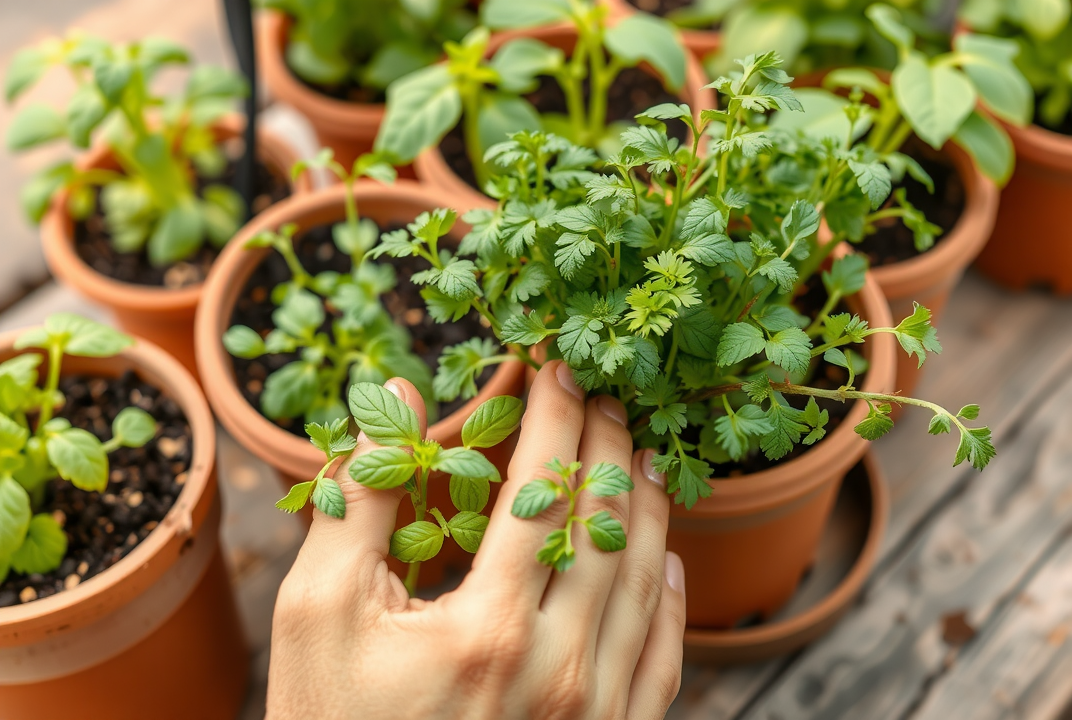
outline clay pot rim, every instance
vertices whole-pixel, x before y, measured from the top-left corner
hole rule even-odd
[[[109,306],[141,312],[164,312],[171,313],[194,309],[198,302],[204,282],[178,289],[140,285],[116,280],[93,269],[79,256],[74,247],[73,221],[66,209],[68,194],[65,189],[55,197],[41,225],[42,247],[52,273],[60,280],[77,289],[91,299]],[[259,130],[257,141],[259,153],[266,164],[282,166],[283,175],[290,185],[293,195],[312,190],[311,178],[308,172],[302,174],[296,182],[290,180],[287,164],[297,160],[299,155],[288,143],[273,133]],[[103,167],[108,165],[113,152],[103,142],[89,149],[77,162],[79,168]],[[222,140],[239,136],[245,121],[238,114],[228,114],[214,124],[214,129]]]
[[[1021,127],[1002,121],[1003,126],[1012,139],[1017,157],[1022,156],[1047,167],[1066,170],[1072,165],[1072,136],[1054,131],[1036,123]]]
[[[950,275],[951,269],[963,270],[973,261],[987,241],[996,216],[1000,192],[996,184],[981,172],[964,150],[949,141],[939,153],[951,160],[965,190],[965,206],[954,227],[930,249],[907,260],[873,268],[875,278],[889,297],[901,298],[910,296],[940,282]],[[1072,142],[1069,146],[1072,155]]]
[[[309,442],[278,426],[265,417],[240,394],[231,369],[231,360],[220,339],[229,325],[234,303],[246,280],[270,249],[251,251],[243,247],[244,242],[257,233],[314,213],[337,209],[339,220],[344,216],[345,186],[339,184],[302,195],[296,195],[268,209],[245,226],[219,256],[206,282],[204,295],[195,317],[195,347],[199,372],[211,404],[223,426],[251,452],[291,477],[301,477],[324,464],[324,455]],[[375,206],[382,200],[398,200],[427,209],[451,206],[450,199],[434,189],[402,179],[389,187],[370,181],[361,181],[355,184],[354,192],[364,217],[375,217]],[[509,361],[500,364],[478,394],[458,410],[428,427],[428,437],[443,438],[459,433],[464,422],[479,404],[491,397],[507,393],[503,389],[517,382],[525,367],[521,361]]]
[[[344,133],[355,124],[362,125],[375,124],[378,128],[385,111],[385,103],[361,103],[344,101],[319,92],[306,85],[293,74],[285,60],[286,36],[293,19],[280,10],[264,10],[258,20],[260,46],[264,49],[259,54],[258,60],[273,92],[282,101],[300,108],[308,108],[310,115],[315,117],[318,124],[336,128],[337,132]]]
[[[33,640],[33,636],[54,631],[54,624],[49,620],[60,613],[77,613],[64,627],[68,629],[85,625],[113,610],[141,592],[167,568],[161,567],[147,573],[151,565],[160,565],[160,556],[174,546],[173,554],[178,557],[182,546],[197,536],[205,520],[207,509],[218,493],[214,480],[216,444],[215,422],[201,389],[188,370],[169,354],[149,341],[137,338],[134,345],[121,351],[115,360],[123,370],[126,364],[146,381],[154,385],[178,404],[189,423],[193,448],[187,479],[173,505],[158,526],[123,558],[113,566],[73,588],[29,603],[0,609],[0,644],[24,644]],[[33,351],[14,351],[13,343],[27,328],[0,333],[0,356],[11,357]],[[92,358],[92,362],[111,364],[108,358]]]
[[[472,186],[455,173],[446,161],[438,145],[420,152],[413,162],[414,171],[422,182],[428,182],[433,178],[458,199],[459,209],[484,208],[493,209],[497,202]],[[716,107],[716,98],[712,89],[702,87],[709,84],[702,67],[693,53],[685,52],[686,65],[685,83],[677,92],[677,97],[688,100],[697,121],[701,110]],[[575,27],[566,23],[558,23],[534,28],[508,31],[493,34],[486,53],[489,57],[508,41],[520,38],[531,38],[549,43],[553,39],[576,35]],[[611,12],[608,19],[613,23],[623,18],[623,14]],[[645,63],[641,63],[641,69],[649,66]],[[657,79],[663,80],[655,73]]]
[[[748,650],[756,653],[748,655],[750,660],[791,652],[812,639],[812,632],[821,629],[840,615],[859,593],[875,565],[888,522],[890,498],[882,470],[873,453],[869,451],[863,458],[872,497],[871,522],[861,550],[850,570],[836,587],[820,601],[797,615],[777,621],[739,630],[716,630],[685,627],[684,645],[700,654],[712,651],[732,653]]]
[[[769,469],[735,478],[716,478],[711,481],[712,494],[707,498],[701,498],[690,511],[677,504],[671,506],[671,518],[698,519],[733,517],[758,513],[780,506],[814,491],[834,478],[838,479],[864,454],[868,442],[855,433],[853,428],[867,415],[867,403],[857,399],[842,422],[820,442],[794,459]],[[871,365],[859,389],[864,392],[889,393],[893,388],[896,369],[896,346],[894,337],[888,333],[879,333],[868,338],[865,350]],[[874,327],[887,326],[891,323],[889,307],[875,277],[869,271],[864,287],[852,300],[855,310]]]

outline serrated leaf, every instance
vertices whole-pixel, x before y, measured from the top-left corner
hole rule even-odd
[[[485,508],[490,497],[490,481],[486,478],[474,478],[455,475],[450,478],[449,485],[449,492],[454,506],[460,511],[480,512]]]
[[[524,518],[534,517],[550,507],[558,496],[560,490],[557,484],[548,479],[540,478],[531,481],[521,488],[515,498],[510,511],[515,517]]]
[[[807,371],[811,358],[811,340],[804,331],[794,327],[780,331],[772,336],[765,344],[766,357],[774,364],[782,368],[792,375],[801,375]]]
[[[717,365],[724,367],[736,364],[763,351],[767,345],[762,331],[749,323],[738,322],[730,325],[725,328],[719,340],[717,355]]]
[[[880,405],[876,406],[869,403],[869,411],[867,417],[853,428],[859,435],[865,439],[873,441],[888,433],[894,424],[892,420],[889,416],[889,405]]]
[[[980,411],[980,406],[976,404],[970,404],[964,406],[958,411],[957,416],[964,419],[971,420],[977,419]]]
[[[358,425],[370,440],[379,444],[389,446],[412,445],[420,440],[419,424],[416,412],[398,397],[382,386],[367,382],[361,382],[352,384],[349,393],[349,405],[350,411]]]
[[[506,439],[520,424],[523,411],[523,404],[520,399],[509,396],[499,396],[482,403],[464,423],[461,434],[463,446],[470,448],[475,447],[485,448],[494,446]]]
[[[669,472],[669,483],[668,488],[671,492],[675,492],[675,503],[684,504],[687,509],[691,509],[700,498],[705,498],[711,495],[712,490],[707,480],[713,472],[711,466],[701,460],[686,455],[679,458],[679,462]]]
[[[888,168],[880,162],[861,162],[849,159],[848,164],[855,176],[858,185],[868,198],[872,209],[878,209],[889,196],[892,186],[891,176]]]
[[[503,323],[502,336],[503,342],[525,345],[535,345],[553,333],[546,328],[544,323],[533,311],[528,314],[521,314],[510,317]]]
[[[617,465],[612,463],[601,462],[594,465],[587,474],[585,482],[586,489],[595,495],[602,497],[615,496],[621,493],[633,490],[634,486],[628,473]]]
[[[972,466],[981,471],[997,454],[991,440],[991,430],[987,427],[981,428],[969,428],[961,431],[961,439],[954,460],[954,466],[961,464],[964,460],[968,460]]]
[[[484,478],[493,481],[499,481],[499,473],[493,464],[482,454],[475,450],[457,447],[453,448],[440,449],[432,460],[432,469],[441,471],[448,474]]]
[[[299,511],[305,507],[313,491],[314,481],[306,481],[292,486],[285,497],[275,503],[275,507],[288,513],[294,513]]]
[[[316,483],[312,493],[312,501],[316,508],[333,518],[342,519],[345,515],[345,499],[341,489],[336,481],[326,477],[321,479]]]
[[[413,477],[418,465],[415,459],[408,453],[397,447],[388,447],[374,450],[368,453],[354,457],[349,466],[349,474],[353,480],[367,487],[375,489],[388,489],[400,486]]]
[[[544,546],[537,553],[537,561],[560,572],[565,572],[572,566],[575,560],[575,552],[568,542],[566,533],[564,529],[557,529],[547,535]]]
[[[946,414],[936,414],[930,420],[928,428],[928,432],[933,435],[948,433],[951,429],[951,420]]]
[[[489,518],[474,511],[460,511],[446,523],[451,535],[459,545],[468,552],[473,553],[477,552],[489,522]]]
[[[627,543],[624,529],[619,521],[611,516],[608,511],[600,511],[585,520],[584,523],[594,544],[601,550],[605,552],[613,552],[625,549]]]
[[[403,562],[410,563],[427,561],[436,556],[441,549],[444,541],[444,532],[437,524],[422,520],[410,524],[396,531],[392,535],[390,543],[390,554]]]

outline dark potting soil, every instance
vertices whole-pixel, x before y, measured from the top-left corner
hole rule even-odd
[[[141,448],[120,448],[109,455],[110,477],[105,493],[82,491],[69,482],[57,479],[48,484],[45,505],[37,511],[53,514],[63,526],[68,540],[67,554],[58,570],[44,574],[21,575],[12,572],[0,586],[0,608],[50,596],[71,588],[113,566],[149,535],[171,508],[186,481],[192,454],[192,433],[183,412],[175,402],[141,380],[131,371],[118,378],[73,376],[62,378],[60,385],[66,404],[57,414],[105,441],[111,438],[111,423],[124,407],[137,406],[149,412],[158,422],[157,436]]]
[[[419,292],[419,287],[410,281],[412,275],[426,268],[426,262],[419,258],[384,258],[378,260],[394,267],[398,281],[395,289],[382,296],[383,303],[394,320],[408,329],[413,341],[412,349],[434,372],[443,349],[474,337],[494,339],[494,332],[483,324],[475,311],[459,321],[439,324],[425,311],[425,303]],[[265,337],[273,328],[272,315],[276,307],[270,301],[271,289],[293,277],[281,255],[272,251],[253,272],[238,299],[230,320],[230,325],[243,324]],[[326,271],[350,273],[351,259],[338,250],[332,238],[330,225],[320,225],[296,237],[295,244],[296,253],[304,268],[313,275]],[[299,357],[299,353],[278,353],[250,360],[232,357],[233,368],[241,393],[252,406],[259,409],[265,379],[273,372]],[[279,426],[300,437],[306,437],[303,419],[276,420]],[[438,405],[438,418],[444,418],[464,405],[467,401],[459,399]],[[326,304],[327,318],[322,330],[331,333],[331,322],[339,313]],[[494,367],[487,367],[476,382],[481,387],[493,375]]]
[[[191,258],[163,267],[151,265],[145,252],[121,253],[115,250],[102,213],[98,210],[84,221],[76,222],[74,228],[76,252],[83,261],[99,273],[120,281],[140,285],[155,286],[176,289],[197,284],[204,280],[219,253],[218,249],[207,243]],[[256,214],[290,195],[289,182],[258,161],[255,165],[255,194],[252,210]],[[209,179],[198,178],[199,189],[208,184],[234,185],[237,162],[231,159],[221,177]],[[227,153],[235,158],[241,147],[239,142],[238,150]],[[96,207],[101,208],[98,196]]]
[[[1041,114],[1040,109],[1043,97],[1036,95],[1035,98],[1034,112],[1035,124],[1049,131],[1065,135],[1072,136],[1072,111],[1065,114],[1061,122],[1056,126],[1051,126],[1041,122]]]
[[[937,237],[931,249],[941,244],[960,219],[966,203],[966,191],[956,168],[950,160],[914,137],[905,148],[905,152],[916,159],[933,180],[935,191],[932,195],[922,183],[906,175],[900,186],[905,188],[908,201],[925,215],[928,221],[942,228],[942,234]],[[877,231],[863,240],[856,248],[868,256],[872,267],[887,265],[913,258],[920,254],[915,247],[914,235],[899,218],[892,218],[882,221]]]
[[[316,92],[334,99],[357,104],[373,104],[385,102],[386,96],[385,91],[379,89],[366,87],[356,82],[348,80],[347,82],[333,86],[323,85],[307,81],[288,68],[291,74],[298,82]]]
[[[627,0],[628,3],[639,10],[661,17],[664,17],[672,12],[690,7],[697,0]]]
[[[638,68],[626,68],[617,77],[608,92],[607,122],[631,120],[639,113],[659,104],[668,102],[679,103],[681,99],[665,90],[660,80]],[[467,151],[462,126],[459,122],[444,138],[440,144],[440,149],[448,166],[470,186],[479,189]],[[526,97],[540,113],[556,113],[563,114],[567,112],[566,98],[561,88],[553,78],[540,78],[540,86]],[[667,124],[668,134],[682,142],[687,138],[687,127],[679,120],[668,120]],[[589,98],[587,80],[584,87],[585,103]]]

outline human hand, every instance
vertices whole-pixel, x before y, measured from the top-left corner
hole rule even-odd
[[[274,615],[267,718],[496,718],[583,718],[643,720],[663,717],[679,688],[685,608],[683,567],[678,556],[664,551],[669,509],[664,477],[652,471],[650,450],[633,453],[622,404],[606,395],[586,401],[565,365],[553,360],[538,373],[531,392],[519,442],[473,567],[459,588],[432,601],[410,599],[400,579],[387,566],[386,559],[402,490],[380,491],[341,481],[347,504],[345,520],[335,520],[316,511],[309,535],[279,592]],[[562,498],[536,518],[521,520],[509,512],[518,489],[535,477],[555,477],[543,465],[556,457],[564,463],[580,460],[586,468],[607,461],[629,469],[636,489],[611,498],[581,493],[576,513],[584,517],[603,509],[620,519],[627,532],[627,548],[610,554],[598,550],[584,531],[574,533],[577,561],[570,571],[558,574],[534,560],[549,531],[562,526],[568,508]],[[420,394],[407,381],[395,379],[387,386],[417,411],[423,434],[427,422]],[[362,436],[355,455],[376,448]],[[335,477],[348,478],[345,463]]]

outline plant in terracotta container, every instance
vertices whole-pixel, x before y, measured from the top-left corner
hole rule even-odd
[[[1072,75],[1072,9],[1067,1],[965,2],[960,9],[960,20],[969,30],[1004,38],[1004,43],[977,44],[976,36],[961,31],[954,39],[956,50],[1010,58],[1024,75],[1028,83],[1004,88],[1005,93],[1020,100],[1027,108],[1019,123],[1000,115],[1012,140],[1016,155],[1016,170],[1004,190],[993,235],[980,256],[977,264],[988,276],[1019,290],[1034,284],[1045,285],[1062,294],[1072,293],[1072,239],[1061,217],[1061,201],[1072,189]]]
[[[453,299],[452,312],[463,313],[488,298],[503,298],[488,307],[499,340],[566,361],[579,385],[592,393],[612,393],[625,403],[636,443],[660,450],[655,460],[677,502],[693,512],[679,515],[688,532],[671,531],[670,545],[697,577],[689,610],[692,625],[728,626],[757,611],[772,612],[787,599],[811,557],[840,479],[872,441],[892,428],[892,404],[922,407],[932,412],[931,433],[959,433],[954,462],[984,467],[994,455],[987,427],[970,427],[979,410],[971,404],[954,413],[927,401],[890,393],[893,341],[920,362],[941,349],[924,306],[894,325],[867,274],[866,257],[840,252],[809,271],[809,260],[824,253],[819,226],[835,212],[806,199],[791,178],[807,181],[815,160],[806,152],[794,153],[796,135],[771,131],[763,119],[770,110],[801,110],[775,52],[739,60],[741,70],[714,82],[724,109],[703,109],[696,121],[689,106],[663,103],[637,117],[641,124],[622,133],[620,153],[563,177],[552,177],[557,161],[578,155],[578,147],[552,134],[522,132],[490,149],[487,156],[501,167],[502,200],[495,210],[473,210],[464,218],[474,226],[455,254],[439,251],[437,269],[468,261],[467,293]],[[886,197],[851,171],[847,180],[866,201],[842,210],[861,224]],[[380,246],[394,257],[428,254],[429,235],[387,237]],[[565,536],[550,537],[542,559],[557,566],[569,565]],[[684,146],[667,134],[666,119],[679,119],[691,126],[691,141]],[[570,492],[538,480],[532,491],[548,503]],[[827,142],[829,163],[851,152]],[[862,147],[853,151],[854,162],[877,162]],[[709,598],[700,576],[719,578]],[[705,137],[712,138],[708,154],[699,151]],[[468,373],[476,373],[480,360],[473,356]],[[514,506],[514,514],[529,515],[531,508]],[[781,498],[763,508],[764,494]]]
[[[389,90],[385,120],[375,146],[403,163],[417,158],[416,170],[421,180],[450,188],[467,183],[459,199],[469,205],[491,203],[472,189],[485,189],[492,170],[484,155],[488,149],[515,131],[544,129],[570,139],[574,144],[609,154],[614,152],[621,129],[637,112],[653,103],[679,99],[690,65],[671,24],[643,15],[608,24],[606,8],[595,2],[521,4],[506,0],[490,0],[481,5],[482,26],[471,32],[462,42],[446,44],[446,61],[398,79]],[[700,84],[700,70],[692,68],[689,82]],[[684,140],[686,125],[678,123],[674,131]],[[488,29],[507,31],[503,36],[492,36]]]
[[[171,696],[175,713],[232,717],[245,693],[245,647],[218,542],[219,504],[214,487],[214,422],[192,376],[161,350],[77,315],[55,314],[39,327],[0,337],[0,676],[0,703],[7,718],[42,716],[131,718],[142,717],[148,704]],[[117,676],[132,684],[128,692],[116,693]],[[179,690],[191,685],[201,690],[187,699]],[[213,709],[202,708],[205,696],[214,698]]]
[[[383,116],[383,103],[387,89],[396,79],[440,60],[443,42],[460,40],[477,22],[464,0],[433,0],[429,2],[406,0],[371,2],[364,0],[257,0],[257,6],[270,11],[260,36],[261,58],[270,91],[284,102],[291,104],[310,120],[323,145],[333,148],[338,158],[347,165],[370,148]]]
[[[210,66],[192,67],[184,90],[166,98],[151,89],[160,70],[190,62],[186,51],[172,42],[153,38],[117,46],[94,37],[75,34],[63,39],[51,39],[17,54],[8,70],[5,91],[8,102],[16,101],[53,67],[65,68],[77,85],[64,111],[39,103],[29,103],[16,114],[7,132],[8,149],[20,152],[58,141],[89,152],[77,161],[63,161],[44,170],[24,188],[21,200],[31,220],[42,222],[46,257],[54,274],[93,299],[113,308],[125,328],[155,339],[182,359],[191,359],[189,331],[197,290],[215,256],[240,226],[247,211],[240,196],[231,186],[237,148],[227,145],[241,130],[234,117],[228,115],[234,101],[246,93],[244,80],[226,70]],[[291,192],[278,162],[289,160],[289,152],[277,142],[268,141],[266,160],[277,167],[259,166],[254,212]]]

